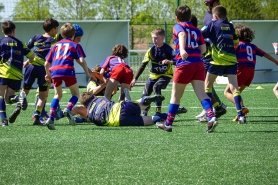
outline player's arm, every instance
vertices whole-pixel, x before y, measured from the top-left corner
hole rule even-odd
[[[71,110],[72,115],[77,115],[78,114],[84,118],[86,119],[87,117],[87,108],[84,106],[75,106],[72,110],[72,112]]]
[[[186,36],[185,32],[179,32],[178,34],[179,44],[180,52],[180,56],[181,56],[184,61],[188,56],[187,51],[186,53],[185,48]]]
[[[49,70],[51,63],[47,61],[46,61],[44,65],[46,73],[45,78],[46,81],[50,82],[51,80],[51,75]]]
[[[202,44],[204,45],[200,45],[199,48],[201,52],[201,54],[202,54],[206,53],[207,49],[206,51],[206,44]]]
[[[200,46],[198,46],[200,50],[202,55],[206,53],[207,51],[207,49],[205,41],[203,36],[201,32],[200,34],[200,38],[199,36],[198,45]]]
[[[138,79],[145,69],[148,63],[151,59],[151,47],[145,54],[144,58],[141,65],[138,69],[136,74],[135,77],[130,84],[130,87],[133,87]]]
[[[92,73],[88,72],[90,71],[84,58],[82,57],[78,58],[80,59],[76,59],[76,62],[82,67],[85,72],[86,76],[89,78],[93,78]]]
[[[277,65],[278,65],[278,61],[269,54],[267,53],[265,53],[264,57],[271,61]]]

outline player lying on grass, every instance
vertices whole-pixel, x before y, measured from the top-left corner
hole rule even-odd
[[[87,118],[89,122],[93,122],[96,126],[115,126],[113,127],[122,126],[147,126],[152,125],[161,120],[165,120],[167,115],[165,114],[158,114],[155,116],[140,116],[141,110],[145,109],[152,102],[163,101],[165,96],[159,95],[149,96],[145,96],[140,99],[136,101],[127,101],[115,102],[111,101],[104,97],[97,97],[91,92],[83,92],[80,97],[79,100],[82,106],[77,106],[72,109],[72,115],[79,114],[85,118]],[[126,96],[129,96],[128,91],[124,91]]]

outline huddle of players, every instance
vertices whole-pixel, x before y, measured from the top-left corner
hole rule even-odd
[[[46,20],[44,24],[50,20],[55,21],[50,30],[45,29],[46,33],[38,38],[46,37],[43,42],[35,42],[27,46],[13,37],[15,27],[11,21],[2,22],[2,29],[5,35],[3,39],[8,38],[13,40],[5,43],[19,43],[8,45],[14,47],[22,44],[21,48],[12,49],[15,54],[22,54],[20,60],[10,59],[1,54],[1,75],[7,73],[0,78],[9,81],[2,82],[0,91],[4,85],[6,89],[5,102],[13,103],[17,102],[17,107],[9,118],[10,123],[14,122],[21,109],[25,110],[27,106],[26,96],[35,80],[38,77],[39,93],[39,98],[34,115],[34,125],[43,124],[40,119],[51,80],[55,89],[55,95],[50,106],[50,117],[45,121],[50,130],[55,130],[54,123],[55,115],[59,106],[59,101],[62,97],[62,81],[70,88],[72,96],[63,112],[71,124],[75,123],[73,115],[80,114],[98,125],[109,126],[139,126],[155,124],[160,128],[171,133],[176,114],[186,112],[186,108],[179,108],[180,100],[187,84],[191,83],[197,96],[205,110],[207,123],[207,132],[213,132],[218,123],[218,119],[222,114],[217,114],[218,109],[221,105],[219,101],[211,102],[212,94],[212,86],[217,76],[227,75],[229,83],[224,93],[230,101],[236,104],[237,113],[237,121],[241,124],[246,123],[245,115],[248,109],[244,107],[240,93],[251,83],[254,76],[254,69],[257,55],[264,56],[278,65],[278,61],[251,43],[254,38],[254,33],[249,27],[242,25],[237,25],[235,29],[232,24],[227,21],[227,13],[224,6],[215,6],[212,11],[213,21],[200,30],[194,26],[190,8],[186,5],[177,7],[175,12],[177,23],[173,29],[173,35],[175,46],[175,52],[170,46],[163,42],[165,34],[163,29],[157,28],[151,33],[154,46],[149,49],[134,79],[132,70],[124,61],[128,53],[127,48],[123,45],[116,45],[112,50],[112,55],[106,58],[100,66],[100,71],[92,75],[89,71],[84,59],[85,55],[81,46],[72,40],[76,31],[70,23],[63,25],[60,32],[63,39],[57,42],[58,22],[52,19]],[[146,83],[142,97],[137,103],[131,101],[115,103],[109,100],[120,82],[121,86],[121,95],[129,97],[127,89],[135,85],[136,81],[142,73],[150,60],[152,64],[149,79]],[[72,109],[78,100],[79,94],[73,64],[74,59],[83,67],[87,76],[95,82],[93,89],[99,89],[93,93],[89,92],[81,94],[83,106]],[[9,80],[21,81],[23,74],[13,72],[17,78],[11,77],[10,73],[17,61],[23,61],[23,54],[30,58],[23,64],[26,69],[23,90],[18,97],[13,94],[21,87],[10,87]],[[171,99],[167,114],[161,114],[161,103],[164,98],[161,94],[161,90],[166,88],[173,76],[173,81]],[[8,121],[4,114],[3,98],[4,94],[0,94],[0,111],[3,126],[8,125]],[[211,53],[212,59],[205,69],[201,54]],[[147,115],[151,102],[156,102],[156,115],[151,117]],[[210,47],[208,53],[204,37],[210,39]],[[105,98],[98,98],[93,95],[103,91]],[[129,123],[132,117],[140,121],[135,124]],[[39,70],[45,74],[44,76],[34,77]],[[22,64],[17,66],[17,72],[22,71]],[[5,31],[5,26],[14,31]],[[140,108],[145,109],[140,117]],[[29,50],[34,47],[35,55]],[[154,90],[155,96],[149,96]],[[137,110],[132,113],[129,108]],[[175,65],[174,73],[171,65]],[[43,44],[47,48],[40,48]],[[233,41],[240,40],[238,44]],[[45,51],[44,56],[40,51]],[[1,52],[4,45],[1,44]]]

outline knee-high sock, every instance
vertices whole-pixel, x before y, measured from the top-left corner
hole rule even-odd
[[[205,91],[207,95],[211,98],[212,98],[212,88],[206,88]]]
[[[166,121],[166,126],[172,125],[176,115],[178,111],[179,105],[180,104],[170,104],[168,109],[168,113]]]
[[[241,103],[242,99],[239,91],[235,91],[237,92],[233,93],[235,103],[237,112],[238,112],[238,116],[243,116],[242,111]]]
[[[54,98],[54,100],[53,98],[50,106],[50,118],[53,122],[55,118],[55,116],[56,110],[59,103],[59,99]]]
[[[72,96],[69,101],[67,107],[67,109],[71,111],[74,106],[77,102],[78,101],[78,97],[76,96]]]
[[[201,101],[201,103],[203,107],[203,108],[206,112],[206,115],[209,121],[213,116],[214,118],[214,114],[211,101],[210,99],[205,99]]]
[[[0,115],[2,120],[7,119],[6,114],[6,106],[4,98],[1,96],[0,97]]]

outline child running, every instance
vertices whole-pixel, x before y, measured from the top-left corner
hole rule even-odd
[[[214,114],[210,98],[207,95],[204,90],[205,71],[203,62],[201,59],[201,54],[205,53],[206,49],[206,46],[201,32],[198,28],[194,27],[190,21],[191,19],[191,10],[188,6],[184,5],[178,7],[175,12],[176,16],[176,20],[178,23],[174,25],[173,32],[173,39],[176,46],[176,67],[174,72],[172,90],[171,98],[166,121],[156,125],[161,129],[168,132],[172,132],[172,126],[180,104],[180,99],[181,99],[187,84],[191,83],[196,94],[203,107],[206,111],[207,119],[208,120],[206,133],[213,132],[217,124],[217,120]]]
[[[240,93],[247,87],[249,87],[254,77],[256,61],[256,55],[263,57],[264,57],[278,65],[278,61],[275,59],[269,54],[259,48],[255,45],[251,43],[252,41],[255,37],[255,32],[249,27],[245,25],[241,24],[236,24],[235,26],[235,30],[237,35],[239,39],[239,43],[237,47],[236,48],[236,54],[238,63],[237,64],[237,73],[238,85]],[[227,85],[226,90],[225,88],[224,94],[231,102],[235,104],[235,103],[232,92],[229,85]],[[242,108],[242,112],[244,116],[249,112],[248,108],[245,107],[242,100],[241,104]],[[237,115],[233,121],[238,121],[238,117]]]
[[[8,122],[14,123],[18,115],[20,114],[21,110],[26,110],[27,106],[26,94],[22,91],[18,97],[15,94],[16,91],[20,90],[21,84],[23,77],[22,71],[24,59],[24,56],[28,57],[30,62],[33,62],[34,57],[34,53],[26,46],[26,44],[15,38],[15,33],[16,25],[11,21],[5,21],[1,23],[2,32],[4,36],[0,41],[0,115],[2,120],[0,124],[2,126],[8,126]],[[17,103],[15,110],[13,112],[9,118],[9,122],[7,119],[6,112],[6,103],[10,104]]]

